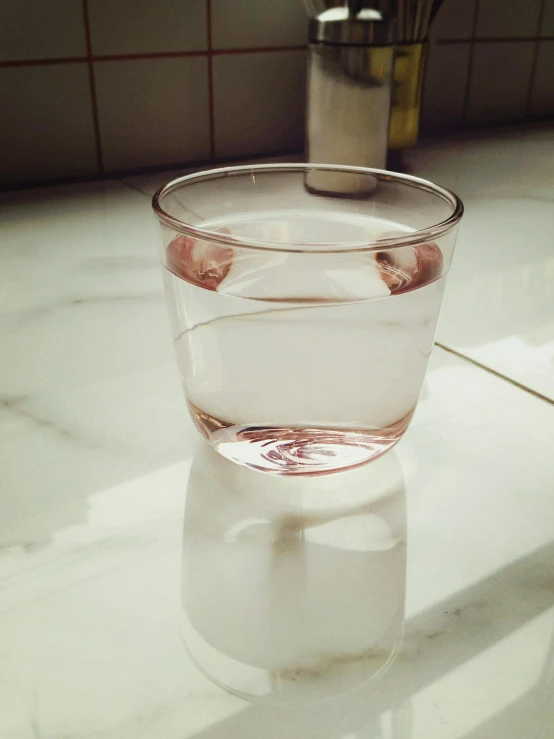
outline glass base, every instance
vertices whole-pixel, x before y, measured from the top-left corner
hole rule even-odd
[[[236,425],[207,413],[189,402],[188,406],[194,422],[201,435],[221,454],[232,461],[255,470],[281,475],[314,475],[327,474],[354,467],[378,458],[394,446],[401,438],[410,422],[413,411],[393,425],[380,429],[357,429],[255,426]]]

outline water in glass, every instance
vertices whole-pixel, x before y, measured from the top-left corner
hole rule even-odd
[[[223,456],[255,469],[280,474],[319,474],[354,466],[380,456],[395,444],[403,434],[415,409],[433,342],[445,280],[442,252],[434,242],[383,251],[284,252],[260,249],[238,249],[174,234],[165,251],[165,282],[177,356],[184,391],[193,419],[200,431]],[[202,225],[206,229],[249,239],[316,244],[405,234],[412,230],[402,224],[360,214],[285,209],[280,212],[238,214]]]

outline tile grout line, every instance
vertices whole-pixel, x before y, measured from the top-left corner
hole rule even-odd
[[[299,46],[278,46],[234,48],[226,49],[214,49],[210,52],[213,56],[228,55],[261,54],[266,53],[278,53],[296,51],[306,51],[307,47],[306,45],[301,45]]]
[[[532,389],[522,383],[507,376],[468,356],[439,342],[435,342],[435,345],[448,353],[468,362],[492,375],[497,378],[502,380],[535,397],[551,405],[554,405],[554,400],[548,396]]]
[[[137,60],[160,59],[169,58],[212,57],[219,56],[276,53],[281,53],[299,51],[305,51],[305,46],[277,46],[275,47],[254,47],[219,49],[214,49],[195,51],[155,52],[120,54],[91,55],[83,56],[0,61],[0,68],[31,67],[35,66],[58,65],[74,63]],[[554,38],[546,37],[540,40],[554,40]],[[456,42],[447,40],[446,43],[452,43]],[[442,40],[436,43],[443,43]],[[87,0],[83,0],[84,5]]]
[[[215,125],[214,102],[213,64],[212,33],[212,23],[211,0],[206,0],[207,43],[207,48],[208,94],[209,137],[210,147],[210,158],[213,160],[215,156]]]
[[[472,32],[470,42],[470,52],[464,97],[462,116],[462,124],[467,126],[468,120],[468,114],[469,100],[473,67],[478,18],[479,6],[479,0],[475,0],[475,3],[472,26]]]
[[[102,151],[99,119],[94,71],[94,67],[92,51],[90,25],[88,6],[88,0],[82,0],[82,6],[84,22],[87,57],[87,61],[91,99],[94,133],[95,138],[97,163],[100,175],[104,173],[104,167]]]
[[[0,68],[14,68],[25,67],[42,66],[59,65],[83,62],[87,61],[87,56],[79,56],[77,57],[69,57],[51,58],[24,60],[0,61]]]
[[[126,179],[122,178],[118,178],[118,181],[125,186],[136,192],[149,198],[150,201],[152,201],[152,195],[146,191],[141,189],[137,185],[133,184]]]
[[[190,58],[206,56],[208,52],[204,51],[175,51],[173,52],[161,52],[139,53],[115,54],[111,54],[97,55],[93,57],[94,62],[117,61],[141,60],[175,58]]]
[[[526,103],[524,116],[529,116],[531,111],[534,83],[538,61],[539,47],[541,39],[540,34],[543,23],[546,3],[545,0],[541,0],[539,12],[538,23],[536,33],[530,77],[529,82],[529,86]]]
[[[448,37],[437,39],[432,42],[436,45],[457,44],[455,45],[471,44],[474,40],[476,44],[512,43],[543,41],[544,40],[554,40],[554,36],[536,37],[538,36],[524,36],[514,37],[506,36],[508,37],[480,38],[471,39],[471,37],[463,38],[448,38]]]

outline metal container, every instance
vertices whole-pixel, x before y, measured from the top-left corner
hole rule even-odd
[[[307,157],[309,162],[337,164],[384,168],[386,163],[394,60],[394,23],[377,9],[361,7],[362,2],[350,2],[348,6],[330,8],[311,19],[309,29],[310,38],[308,76],[307,131]],[[318,182],[307,181],[307,185],[318,190],[335,191],[336,187],[332,173],[317,173]],[[360,178],[360,184],[348,179],[352,194],[356,194],[368,178]],[[340,185],[340,192],[344,192],[344,186]]]

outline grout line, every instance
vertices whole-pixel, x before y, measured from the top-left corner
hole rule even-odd
[[[522,383],[507,376],[468,356],[439,342],[435,342],[435,346],[453,355],[466,361],[496,377],[551,405],[554,405],[554,400],[548,396],[532,389]]]
[[[476,37],[479,6],[479,0],[475,0],[474,15],[473,14],[472,31],[470,45],[470,53],[464,98],[462,116],[462,124],[467,124],[469,100],[474,57]]]
[[[434,40],[430,43],[437,46],[446,45],[458,45],[471,44],[472,40],[470,36],[466,38],[457,38],[453,39],[447,38]]]
[[[204,51],[188,51],[166,52],[139,53],[119,54],[97,55],[92,58],[95,62],[114,61],[139,60],[144,59],[182,58],[206,56],[208,52]]]
[[[152,195],[146,191],[138,187],[134,184],[130,182],[126,179],[118,178],[118,181],[125,186],[140,194],[148,197],[151,202],[152,199]]]
[[[90,25],[88,9],[88,0],[82,0],[82,5],[84,21],[88,69],[91,99],[94,132],[96,147],[97,164],[100,174],[104,174],[104,168],[102,152],[99,118],[97,102],[91,39]]]
[[[85,57],[62,57],[64,58],[48,59],[40,59],[12,61],[0,61],[0,68],[21,67],[43,66],[48,65],[68,64],[72,63],[87,62],[89,58]]]
[[[0,61],[0,68],[25,67],[90,62],[121,61],[130,60],[199,57],[206,57],[226,55],[234,55],[276,53],[306,50],[306,46],[282,46],[280,47],[258,47],[235,49],[216,49],[208,48],[207,50],[193,51],[160,52],[142,53],[98,55],[93,55],[91,51],[87,56],[16,60]],[[546,37],[540,40],[554,40],[554,37]],[[87,0],[83,0],[83,6],[87,6]],[[88,29],[88,14],[85,24]],[[90,28],[86,38],[90,39]],[[87,50],[89,44],[87,40]],[[449,41],[445,43],[454,43]]]
[[[44,66],[87,62],[90,60],[94,62],[159,59],[170,58],[205,57],[214,56],[277,53],[300,51],[305,51],[306,46],[283,46],[281,47],[258,47],[235,49],[213,49],[194,51],[157,52],[121,54],[97,55],[69,57],[0,61],[0,68]],[[554,35],[540,37],[529,37],[467,38],[443,38],[432,41],[433,45],[475,45],[491,43],[509,43],[554,41]]]
[[[499,43],[500,42],[504,43],[509,42],[511,43],[539,41],[548,40],[554,40],[554,36],[538,37],[540,36],[532,36],[528,37],[511,37],[477,38],[467,37],[469,38],[444,38],[432,41],[435,45],[450,44],[465,44],[473,42],[477,44]]]
[[[215,154],[215,132],[214,93],[213,70],[212,25],[211,0],[206,0],[207,41],[208,51],[207,65],[208,73],[208,104],[209,126],[210,158],[214,160]]]
[[[529,82],[529,86],[525,109],[525,116],[531,116],[531,110],[534,84],[538,62],[540,40],[540,33],[543,22],[546,4],[545,0],[541,0],[537,30],[537,36],[534,47],[532,64]]]
[[[213,56],[225,55],[260,54],[263,53],[282,52],[301,51],[305,51],[307,47],[305,45],[301,46],[287,46],[265,47],[238,48],[224,49],[215,49],[210,52]]]

